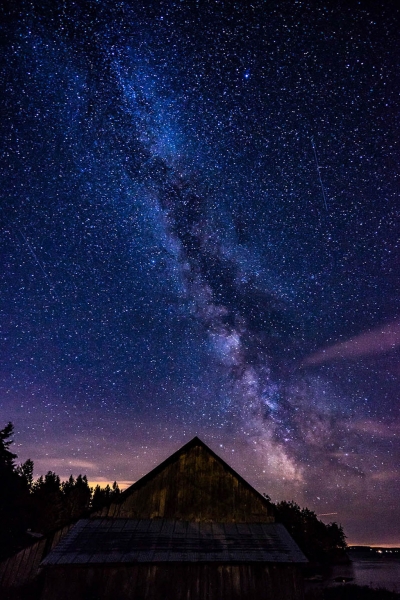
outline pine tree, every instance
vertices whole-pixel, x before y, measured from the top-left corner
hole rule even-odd
[[[0,430],[0,473],[4,471],[13,472],[15,468],[14,461],[17,455],[9,451],[9,446],[13,443],[13,439],[9,439],[13,434],[14,428],[13,424],[9,422],[4,429]]]
[[[12,553],[20,547],[24,543],[28,517],[29,487],[28,481],[25,475],[23,477],[20,471],[15,465],[15,460],[18,456],[9,450],[10,446],[13,442],[12,437],[14,429],[13,425],[10,421],[4,429],[0,430],[0,558]],[[29,474],[29,467],[25,465],[24,473]]]

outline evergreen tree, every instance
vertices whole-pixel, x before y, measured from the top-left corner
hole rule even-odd
[[[111,488],[108,483],[103,489],[98,484],[94,490],[91,502],[91,507],[93,511],[98,511],[105,506],[109,504],[119,496],[121,492],[118,485],[115,480]]]
[[[23,545],[25,538],[25,534],[28,518],[29,485],[26,477],[21,475],[14,462],[17,456],[8,449],[12,443],[13,425],[10,421],[4,429],[0,430],[0,558],[8,555]]]
[[[290,502],[283,501],[275,505],[276,521],[283,524],[304,553],[311,562],[328,563],[344,560],[346,557],[345,551],[347,547],[345,539],[346,537],[341,526],[336,523],[331,523],[326,525],[318,519],[316,513],[307,508],[301,509],[299,505],[292,501]]]
[[[4,429],[0,430],[0,471],[14,471],[15,467],[14,463],[14,459],[17,458],[17,455],[10,452],[9,447],[13,442],[11,438],[14,429],[13,425],[10,421]]]
[[[59,476],[49,470],[45,477],[41,476],[34,483],[32,488],[31,515],[30,529],[36,533],[46,534],[53,530],[58,528],[65,524],[66,520],[66,512],[64,504],[64,499],[61,488],[61,482]]]
[[[62,484],[62,490],[65,500],[65,507],[68,521],[72,521],[82,517],[89,509],[92,491],[88,484],[86,475],[83,476],[79,474],[75,481],[72,475],[71,475],[68,481]]]
[[[29,489],[31,491],[33,484],[33,474],[34,464],[32,460],[31,459],[27,459],[24,463],[17,467],[17,472],[20,476],[24,478]]]

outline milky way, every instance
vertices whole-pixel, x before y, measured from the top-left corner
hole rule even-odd
[[[342,524],[352,543],[400,543],[399,516],[399,322],[398,109],[399,11],[392,2],[380,8],[361,2],[340,7],[303,2],[144,2],[87,2],[80,4],[14,3],[11,10],[2,9],[2,92],[1,314],[0,416],[3,423],[14,421],[16,450],[21,461],[33,458],[38,475],[50,469],[65,477],[85,471],[91,481],[133,481],[194,435],[200,436],[247,479],[274,500],[293,499]]]

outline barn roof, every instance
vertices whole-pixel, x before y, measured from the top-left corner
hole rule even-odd
[[[148,518],[161,518],[192,521],[237,522],[274,522],[274,512],[272,504],[256,490],[219,456],[197,437],[195,437],[122,493],[112,504],[97,512],[93,516],[143,519]]]
[[[83,519],[71,530],[43,561],[42,565],[85,565],[127,563],[156,563],[175,562],[196,563],[200,562],[237,563],[303,563],[308,561],[282,524],[268,523],[199,523],[161,519],[106,519]]]

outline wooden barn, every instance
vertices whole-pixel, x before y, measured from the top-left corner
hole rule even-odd
[[[284,527],[275,523],[271,504],[207,446],[196,437],[123,493],[118,500],[89,519],[81,519],[51,550],[42,563],[44,578],[42,600],[132,599],[195,600],[253,599],[300,600],[304,597],[301,567],[306,559]]]

